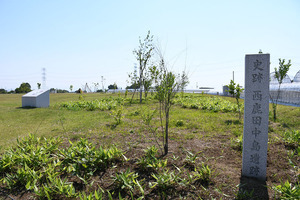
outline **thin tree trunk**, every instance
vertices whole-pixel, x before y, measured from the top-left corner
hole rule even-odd
[[[140,86],[140,103],[142,103],[142,88]]]
[[[160,105],[159,114],[160,112],[160,121],[161,129],[163,138],[162,142],[163,140],[163,145],[162,143],[163,147],[165,146],[165,142],[164,133],[165,133],[163,123],[162,110],[163,106],[161,101],[159,105]]]
[[[279,86],[277,96],[275,103],[273,107],[273,117],[274,123],[277,119],[277,114],[276,116],[277,108],[278,101],[280,94],[280,88],[281,84],[279,84]]]
[[[142,72],[139,73],[141,73],[140,76],[139,84],[140,90],[140,105],[142,102],[142,84],[143,86],[142,81]],[[140,68],[140,70],[141,70],[141,69]]]
[[[136,90],[135,88],[132,96],[132,97],[130,101],[130,103],[132,103]]]
[[[274,123],[276,120],[276,116],[277,118],[276,113],[277,108],[276,110],[277,105],[273,106],[273,117]]]
[[[169,118],[169,110],[167,107],[166,116],[166,120],[165,135],[165,145],[164,147],[165,155],[169,154],[168,153],[168,132]]]

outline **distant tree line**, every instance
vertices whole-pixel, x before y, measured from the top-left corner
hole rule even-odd
[[[51,88],[50,91],[50,93],[69,93],[69,91],[68,90]]]
[[[8,94],[15,93],[15,91],[14,90],[8,91],[2,88],[0,90],[0,94]]]
[[[19,93],[27,93],[33,90],[31,90],[31,85],[28,83],[22,83],[19,87],[14,90],[8,91],[2,88],[1,90],[0,88],[0,94],[4,94]]]
[[[19,87],[14,90],[8,91],[2,88],[0,88],[0,94],[4,94],[21,93],[27,93],[31,91],[32,91],[31,86],[30,84],[26,82],[27,83],[22,83]],[[51,93],[68,93],[73,90],[73,86],[71,84],[70,89],[70,91],[64,89],[52,88],[50,90]],[[139,81],[137,81],[126,87],[126,89],[139,89],[140,87]],[[114,84],[112,84],[108,85],[108,89],[113,90],[118,89],[120,89],[119,88],[115,82]],[[99,93],[105,92],[108,90],[106,89],[104,90],[100,89],[99,89],[95,91]],[[78,90],[75,90],[75,93],[82,93],[79,91],[85,92],[87,91],[83,91],[80,87]],[[41,88],[41,83],[37,83],[38,90],[39,89]]]

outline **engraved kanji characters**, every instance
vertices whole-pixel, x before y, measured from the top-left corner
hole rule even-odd
[[[255,74],[252,74],[252,82],[257,82],[261,83],[261,82],[263,78],[263,74],[259,73]]]
[[[252,114],[261,114],[262,113],[261,108],[261,104],[255,103],[253,106]]]
[[[260,146],[259,141],[258,143],[255,139],[252,144],[251,150],[259,151],[260,150]]]
[[[251,166],[250,169],[250,173],[251,175],[255,175],[258,176],[260,170],[258,166],[253,167],[255,166]]]
[[[252,124],[260,125],[261,123],[262,118],[259,116],[255,116],[253,117],[252,118]]]
[[[253,91],[253,100],[257,100],[261,101],[262,99],[262,95],[261,91]]]
[[[262,65],[262,62],[258,60],[257,59],[254,63],[254,70],[253,71],[257,70],[262,71],[263,71],[263,68],[259,67]]]
[[[252,132],[253,136],[254,134],[256,139],[257,136],[257,134],[258,136],[261,132],[256,126],[255,128]]]
[[[250,162],[254,163],[255,164],[259,164],[259,159],[260,157],[258,153],[256,153],[251,155],[250,156]]]

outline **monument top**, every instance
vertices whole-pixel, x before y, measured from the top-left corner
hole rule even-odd
[[[268,53],[264,53],[262,54],[246,54],[246,56],[251,56],[264,55],[271,55]]]
[[[25,97],[36,97],[48,91],[49,90],[41,89],[37,89],[39,90],[34,90],[22,96]]]

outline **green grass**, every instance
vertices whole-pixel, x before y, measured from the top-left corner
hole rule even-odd
[[[18,137],[22,137],[30,133],[34,133],[41,136],[51,137],[61,135],[72,138],[79,138],[80,136],[97,135],[110,135],[116,133],[109,125],[114,124],[114,119],[111,115],[111,111],[105,111],[97,110],[93,111],[81,110],[76,111],[59,108],[57,105],[60,103],[79,100],[79,94],[72,93],[70,94],[50,94],[50,108],[25,109],[21,108],[21,99],[22,95],[16,94],[12,94],[0,95],[0,134],[1,138],[0,145],[3,148],[15,143]],[[171,134],[175,132],[183,130],[183,132],[207,133],[204,137],[210,137],[231,132],[236,135],[243,132],[243,120],[239,123],[235,123],[238,119],[238,113],[234,112],[220,112],[215,113],[214,111],[197,109],[183,108],[179,105],[175,104],[171,109]],[[118,130],[137,129],[142,121],[143,111],[146,107],[152,109],[157,108],[156,101],[152,100],[143,103],[142,108],[137,104],[128,105],[125,101],[124,113],[124,118],[117,128]],[[278,134],[286,130],[300,130],[299,112],[300,108],[278,105],[278,120],[272,128],[273,132]],[[120,94],[84,94],[84,100],[89,101],[105,98],[112,96],[117,98]],[[158,113],[157,111],[151,122],[153,126],[159,126]],[[194,94],[194,99],[203,99],[203,95]],[[234,102],[233,98],[223,98],[228,102]],[[192,138],[201,136],[199,134],[193,135]],[[180,121],[180,126],[175,124]]]
[[[111,118],[108,112],[94,111],[94,112],[83,110],[75,111],[57,108],[56,104],[68,101],[77,101],[79,94],[50,94],[50,107],[48,108],[25,109],[21,108],[21,100],[22,96],[13,94],[14,95],[0,95],[0,134],[2,138],[0,142],[0,147],[6,147],[16,142],[17,138],[33,133],[42,136],[50,137],[60,135],[68,136],[72,137],[72,135],[85,135],[94,132],[99,132],[106,129],[105,124],[111,122]],[[108,95],[90,94],[84,98],[90,100],[101,98]]]
[[[60,103],[79,100],[79,94],[50,94],[50,108],[25,109],[21,108],[21,95],[15,94],[0,95],[0,134],[2,138],[0,142],[0,146],[4,148],[16,142],[17,138],[32,133],[42,136],[50,137],[60,135],[77,138],[83,136],[94,134],[112,135],[115,131],[109,125],[113,124],[115,119],[111,116],[112,112],[108,110],[102,111],[101,110],[89,111],[84,109],[76,111],[64,109],[57,106]],[[170,117],[171,121],[171,133],[179,131],[187,132],[206,133],[205,137],[210,137],[230,132],[236,135],[243,132],[243,121],[236,123],[238,120],[238,113],[234,112],[218,112],[207,110],[183,108],[179,104],[175,104],[171,109]],[[143,103],[142,108],[137,104],[129,105],[125,102],[122,121],[117,128],[119,130],[136,129],[143,120],[144,111],[146,107],[152,109],[158,108],[154,100]],[[272,127],[273,132],[278,134],[286,130],[299,130],[300,124],[299,108],[278,105],[278,121]],[[105,98],[108,98],[113,95],[117,98],[120,94],[84,94],[84,100],[89,101]],[[160,124],[158,117],[159,112],[156,112],[151,121],[152,126],[159,126]],[[194,94],[194,99],[203,99],[203,95],[198,95]],[[231,98],[224,98],[228,102],[235,100]],[[180,126],[176,124],[179,120]],[[195,137],[199,137],[198,133]]]

